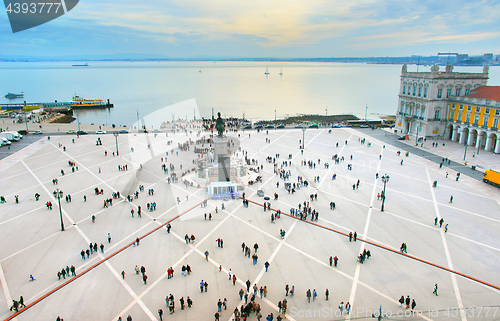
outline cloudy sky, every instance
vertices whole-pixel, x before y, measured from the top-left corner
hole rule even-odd
[[[434,55],[441,52],[454,52],[474,54],[492,53],[500,55],[500,1],[480,0],[441,0],[201,0],[80,0],[79,4],[64,16],[35,28],[13,34],[6,13],[0,19],[0,57],[29,55],[46,56],[58,56],[96,54],[104,55],[125,53],[150,54],[182,58],[205,56],[224,57],[333,57]]]

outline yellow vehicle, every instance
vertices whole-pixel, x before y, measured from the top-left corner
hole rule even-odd
[[[483,176],[483,181],[490,184],[495,186],[500,187],[500,170],[496,170],[490,169],[491,170],[486,170]]]

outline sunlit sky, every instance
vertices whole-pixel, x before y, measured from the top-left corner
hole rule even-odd
[[[75,8],[60,18],[26,31],[12,33],[6,13],[2,13],[0,21],[0,57],[27,56],[47,56],[131,54],[148,54],[179,58],[202,57],[331,57],[435,55],[439,52],[456,52],[477,55],[485,53],[500,54],[500,1],[431,0],[207,0],[81,0]]]

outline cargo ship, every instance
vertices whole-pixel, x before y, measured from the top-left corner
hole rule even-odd
[[[84,63],[86,64],[74,64],[71,66],[76,67],[85,67],[89,66],[88,63]]]

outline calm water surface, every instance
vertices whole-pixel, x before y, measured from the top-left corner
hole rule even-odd
[[[24,92],[26,102],[70,101],[74,94],[87,98],[109,99],[116,106],[111,110],[79,111],[80,122],[85,123],[130,125],[137,120],[137,111],[143,116],[176,103],[194,98],[198,107],[197,112],[192,108],[176,108],[162,114],[162,121],[171,120],[174,113],[176,118],[193,119],[192,115],[210,117],[213,109],[226,116],[245,117],[254,121],[260,119],[274,119],[276,113],[278,118],[300,114],[343,114],[350,113],[363,116],[368,104],[368,118],[378,114],[394,114],[397,106],[401,65],[382,65],[323,63],[315,63],[215,62],[89,62],[90,67],[72,67],[72,62],[58,62],[0,63],[0,103],[16,102],[21,100],[8,100],[2,97],[8,92]],[[500,67],[491,67],[489,85],[500,85]],[[483,67],[457,67],[454,71],[481,72]],[[419,66],[419,71],[429,71],[430,67]],[[409,66],[409,71],[415,71],[417,66]],[[271,75],[264,75],[267,66]],[[284,75],[279,75],[281,68]]]

